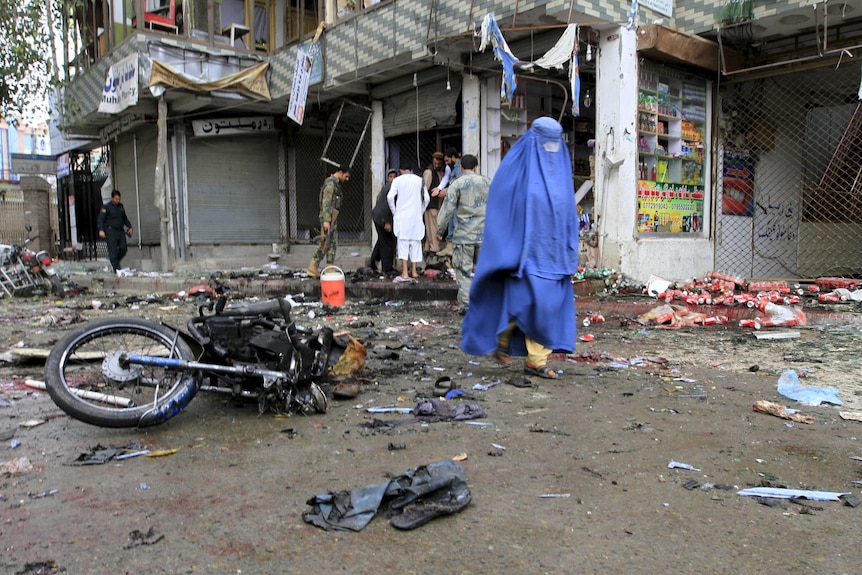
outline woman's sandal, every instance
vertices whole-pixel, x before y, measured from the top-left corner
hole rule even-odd
[[[529,364],[530,363],[525,363],[524,372],[526,374],[535,376],[547,379],[558,379],[559,377],[556,371],[545,366],[541,367],[535,367]]]
[[[513,363],[508,353],[501,349],[497,349],[493,354],[494,359],[502,366],[509,366]]]

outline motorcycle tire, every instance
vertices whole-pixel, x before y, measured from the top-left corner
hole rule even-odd
[[[53,275],[49,277],[51,284],[51,290],[54,295],[59,298],[64,298],[65,294],[65,289],[63,285],[62,281],[58,275]]]
[[[146,320],[126,318],[99,320],[90,322],[68,333],[52,349],[47,360],[45,370],[46,388],[51,398],[65,413],[81,421],[98,426],[116,428],[143,427],[163,423],[183,410],[198,391],[201,380],[200,372],[165,367],[123,363],[120,359],[121,352],[186,360],[194,360],[192,349],[175,330]]]

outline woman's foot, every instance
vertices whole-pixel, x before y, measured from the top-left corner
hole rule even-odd
[[[547,367],[547,365],[543,366],[534,366],[527,362],[525,362],[524,373],[535,376],[547,379],[558,379],[559,376],[556,371]]]
[[[493,354],[494,359],[501,365],[507,367],[512,364],[512,360],[507,352],[501,349],[497,349]]]

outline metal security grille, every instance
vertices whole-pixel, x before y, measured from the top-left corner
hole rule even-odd
[[[351,164],[351,179],[343,185],[343,202],[338,221],[339,243],[369,242],[371,235],[371,213],[370,128],[365,130],[370,112],[366,107],[346,103],[342,106],[338,104],[317,118],[306,118],[307,123],[293,140],[293,149],[289,155],[289,167],[293,172],[289,180],[294,189],[296,201],[290,203],[290,208],[295,210],[296,220],[295,239],[303,242],[312,240],[319,235],[319,191],[324,179],[334,172],[339,164]]]
[[[98,240],[96,224],[99,211],[102,205],[101,189],[104,179],[95,179],[105,172],[97,167],[104,161],[108,161],[106,157],[96,158],[89,151],[70,155],[70,174],[58,179],[58,193],[59,247],[61,252],[77,246],[81,257],[93,259],[107,255],[105,241]],[[97,166],[94,177],[93,165]]]
[[[400,166],[402,162],[409,162],[417,164],[422,171],[432,164],[432,155],[436,152],[445,152],[446,148],[453,147],[461,153],[461,134],[458,128],[449,128],[444,130],[425,131],[417,133],[407,134],[388,139],[388,159],[389,165],[396,168]]]
[[[782,75],[724,83],[719,90],[719,112],[717,136],[716,270],[751,278],[790,278],[807,279],[823,276],[862,276],[862,251],[855,248],[862,240],[862,111],[858,97],[859,86],[858,63],[844,63],[836,69],[835,64]]]

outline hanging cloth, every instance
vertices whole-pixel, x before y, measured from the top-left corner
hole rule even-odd
[[[546,69],[563,68],[565,63],[569,61],[569,76],[572,98],[572,114],[579,117],[580,91],[580,81],[578,69],[578,24],[569,24],[560,38],[551,49],[546,52],[543,56],[534,62],[523,61],[513,54],[507,44],[492,13],[488,13],[483,20],[482,27],[482,40],[479,50],[484,51],[489,44],[493,47],[495,58],[503,64],[503,79],[501,89],[501,97],[508,101],[511,100],[517,85],[514,69],[516,65],[525,70],[531,70],[536,66]]]
[[[571,62],[569,68],[569,78],[571,86],[572,96],[572,114],[576,117],[580,115],[580,88],[579,65],[578,53],[579,51],[579,46],[576,35],[572,52],[571,53]]]
[[[638,0],[632,0],[628,17],[626,25],[626,29],[630,31],[636,27],[636,23],[639,6]]]
[[[573,23],[568,25],[563,34],[553,47],[546,52],[543,56],[534,62],[522,65],[522,68],[529,69],[534,65],[546,69],[550,69],[555,68],[560,69],[564,68],[564,65],[571,60],[572,53],[577,51],[578,25]]]
[[[503,79],[501,89],[501,97],[505,98],[507,101],[511,100],[517,85],[514,69],[514,65],[523,63],[510,50],[501,32],[492,12],[487,14],[483,20],[482,27],[482,41],[479,50],[484,51],[488,44],[491,44],[496,59],[502,63],[503,69]]]

